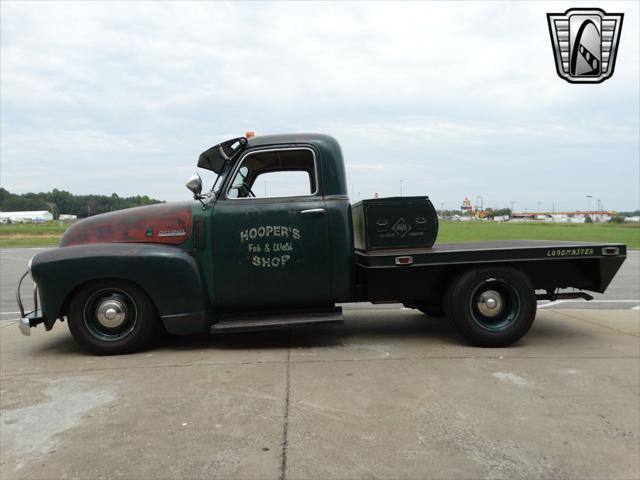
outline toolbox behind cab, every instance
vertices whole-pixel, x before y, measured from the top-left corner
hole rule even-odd
[[[396,197],[363,200],[353,205],[352,210],[354,237],[354,243],[356,250],[367,251],[398,248],[427,248],[432,246],[437,236],[438,226],[437,214],[428,197],[424,196]]]

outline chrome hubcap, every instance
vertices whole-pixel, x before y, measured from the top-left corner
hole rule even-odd
[[[479,312],[486,317],[494,317],[500,314],[503,310],[504,300],[501,294],[494,290],[486,290],[478,297],[477,306]]]
[[[96,317],[99,323],[104,327],[113,329],[119,327],[125,321],[127,314],[127,310],[125,304],[121,301],[115,298],[109,298],[100,302],[96,310]]]

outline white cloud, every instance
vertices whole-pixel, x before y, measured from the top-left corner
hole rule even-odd
[[[544,13],[558,10],[558,3],[473,3],[331,3],[69,2],[2,2],[0,88],[2,185],[12,191],[45,190],[56,187],[81,192],[144,193],[167,199],[185,198],[182,182],[166,172],[191,172],[198,153],[216,142],[251,129],[261,133],[319,130],[333,134],[343,143],[351,184],[365,195],[389,188],[389,176],[406,177],[406,190],[412,193],[430,193],[454,204],[461,196],[490,191],[497,198],[516,196],[533,205],[541,186],[546,196],[563,195],[580,200],[585,189],[610,200],[611,207],[638,208],[639,109],[638,3],[605,3],[604,10],[626,12],[615,77],[600,85],[570,85],[556,77]],[[596,172],[601,163],[624,173],[613,186],[597,175],[576,175],[573,165],[581,164]],[[426,171],[443,184],[454,175],[455,188],[409,181]],[[121,178],[113,184],[96,165],[106,165]],[[525,171],[529,185],[515,189],[510,187]],[[42,175],[35,179],[23,165],[37,165]],[[563,191],[548,176],[553,163]]]

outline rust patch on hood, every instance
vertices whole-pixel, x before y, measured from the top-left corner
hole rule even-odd
[[[192,223],[191,202],[178,202],[176,203],[158,204],[127,209],[94,216],[80,221],[74,224],[66,231],[61,240],[60,247],[98,243],[116,243],[120,242],[143,243],[170,244],[176,245],[185,242],[190,236]]]

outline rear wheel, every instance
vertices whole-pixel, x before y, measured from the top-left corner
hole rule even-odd
[[[450,286],[446,296],[445,307],[451,322],[468,341],[479,346],[492,347],[503,347],[514,343],[527,333],[533,322],[537,309],[535,291],[528,277],[520,271],[512,268],[481,268],[462,273]]]
[[[68,324],[73,337],[83,348],[95,354],[104,355],[130,353],[144,348],[153,338],[158,325],[154,306],[144,291],[135,285],[115,280],[92,283],[83,287],[73,296],[68,313]]]

